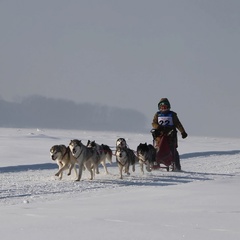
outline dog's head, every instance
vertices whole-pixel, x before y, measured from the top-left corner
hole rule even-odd
[[[81,150],[82,145],[81,140],[73,139],[75,140],[71,140],[69,144],[70,151],[71,151],[74,157],[76,157],[79,153]]]
[[[126,148],[127,146],[126,140],[123,138],[118,138],[116,141],[116,147]]]
[[[89,139],[86,146],[89,148],[95,148],[96,146],[96,142],[95,141],[91,141]]]
[[[125,149],[119,147],[116,149],[116,153],[115,153],[117,158],[125,158],[127,155],[127,153]]]
[[[140,143],[137,148],[137,152],[138,156],[139,154],[143,155],[147,153],[148,153],[149,149],[147,143]]]
[[[65,152],[66,152],[67,148],[65,145],[55,145],[51,147],[50,152],[51,159],[54,161],[58,159],[60,160]]]

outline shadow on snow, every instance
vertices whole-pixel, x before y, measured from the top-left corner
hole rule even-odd
[[[4,167],[0,167],[0,173],[4,173],[17,172],[22,172],[32,170],[44,170],[57,169],[57,165],[53,163],[43,163],[45,164],[40,164],[26,165],[10,166]]]
[[[180,155],[181,159],[186,159],[198,157],[203,157],[216,156],[229,155],[233,155],[240,154],[240,150],[231,150],[229,151],[212,151],[202,152],[198,152],[182,154]]]

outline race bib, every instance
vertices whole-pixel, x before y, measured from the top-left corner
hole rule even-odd
[[[173,120],[171,115],[163,116],[165,115],[159,115],[158,118],[158,124],[162,126],[173,126],[174,124],[173,125]]]

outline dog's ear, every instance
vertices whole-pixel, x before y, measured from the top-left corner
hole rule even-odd
[[[90,141],[89,139],[87,142],[87,147],[89,145]]]

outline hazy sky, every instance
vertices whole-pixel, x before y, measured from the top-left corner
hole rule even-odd
[[[240,83],[239,79],[240,71],[240,0],[234,0],[20,0],[0,0],[0,27],[1,31],[0,46],[0,97],[5,100],[12,101],[17,101],[23,97],[36,94],[54,98],[70,99],[78,103],[87,102],[119,107],[135,109],[144,113],[149,120],[149,128],[151,128],[151,120],[157,108],[157,103],[161,97],[168,97],[172,106],[172,110],[176,111],[186,130],[191,135],[240,136],[240,131],[237,125],[240,120]]]

